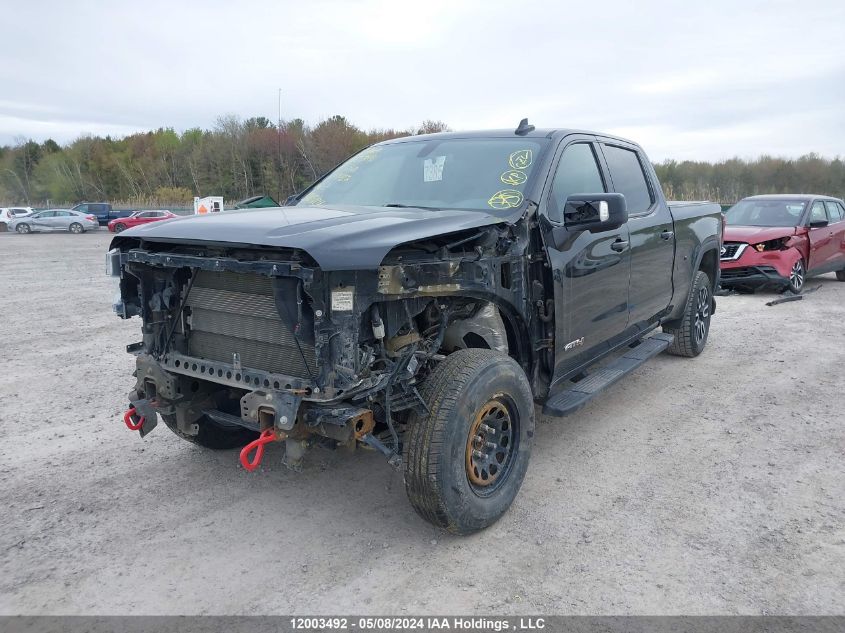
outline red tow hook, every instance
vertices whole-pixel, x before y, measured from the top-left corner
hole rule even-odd
[[[244,469],[251,472],[255,470],[259,467],[263,457],[265,444],[278,440],[273,429],[265,429],[257,439],[244,446],[240,453],[240,462]],[[249,460],[249,454],[254,450],[256,451],[253,459]]]
[[[140,430],[144,426],[145,419],[143,416],[139,418],[137,423],[132,423],[132,418],[136,415],[136,411],[135,407],[131,407],[124,413],[123,420],[128,429],[134,431]]]

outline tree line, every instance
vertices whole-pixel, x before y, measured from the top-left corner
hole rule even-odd
[[[29,140],[0,148],[0,203],[39,206],[85,201],[113,201],[137,206],[165,204],[189,207],[194,196],[221,195],[229,202],[260,194],[270,195],[280,201],[301,190],[351,154],[373,143],[407,135],[445,131],[449,128],[441,121],[426,121],[411,130],[380,129],[363,131],[341,116],[331,117],[311,126],[299,119],[276,124],[263,116],[243,120],[233,116],[218,118],[213,130],[189,129],[180,134],[169,127],[121,138],[84,136],[62,147],[51,139],[41,143]]]
[[[668,199],[685,200],[709,200],[730,204],[750,195],[784,193],[809,193],[830,195],[845,199],[845,162],[839,157],[831,159],[811,153],[793,159],[768,156],[764,155],[753,160],[734,158],[713,163],[700,161],[679,161],[667,160],[654,166]]]
[[[407,130],[385,129],[362,130],[341,116],[333,116],[310,126],[300,119],[275,123],[262,116],[242,120],[234,116],[224,116],[209,131],[195,128],[179,133],[169,127],[119,138],[84,136],[62,147],[51,139],[41,143],[22,139],[13,146],[0,146],[0,204],[26,204],[32,206],[62,205],[83,201],[109,201],[130,206],[164,205],[190,206],[193,196],[222,195],[229,202],[260,194],[267,194],[280,201],[299,191],[348,156],[370,144],[391,138],[448,130],[446,123],[430,120]],[[821,193],[845,197],[845,165],[840,158],[829,159],[810,154],[793,159],[763,156],[753,160],[733,159],[717,162],[667,160],[654,166],[669,199],[706,199],[728,204],[748,195],[787,192]]]

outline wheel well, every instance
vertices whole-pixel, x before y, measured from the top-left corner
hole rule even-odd
[[[698,270],[705,272],[708,276],[710,280],[711,288],[715,288],[716,281],[719,268],[719,263],[716,249],[711,249],[704,253],[701,261],[699,265]]]
[[[524,366],[531,362],[530,346],[526,343],[527,329],[519,316],[505,306],[498,304],[498,302],[482,299],[483,303],[494,308],[497,313],[497,321],[499,318],[500,337],[506,341],[509,356],[513,357],[517,362]],[[460,333],[461,347],[468,348],[491,349],[489,339],[474,331]],[[469,302],[477,303],[479,299],[473,298],[468,298]]]

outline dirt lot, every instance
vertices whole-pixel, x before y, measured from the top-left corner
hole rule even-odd
[[[303,473],[288,472],[279,462],[281,447],[272,447],[262,469],[249,475],[238,466],[236,452],[208,453],[180,440],[161,425],[143,442],[119,421],[134,364],[123,346],[139,339],[139,319],[123,322],[110,313],[115,284],[103,274],[107,234],[0,236],[0,504],[0,614],[77,614],[462,613],[656,614],[769,613],[814,614],[845,613],[845,453],[843,369],[845,285],[829,275],[807,284],[823,288],[800,302],[765,307],[772,295],[720,297],[707,351],[695,361],[660,356],[573,418],[541,422],[525,485],[511,510],[493,528],[472,537],[453,537],[422,523],[405,500],[401,478],[377,454],[311,451]]]

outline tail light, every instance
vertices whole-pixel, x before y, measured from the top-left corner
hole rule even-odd
[[[87,215],[86,218],[87,219],[91,221],[95,221],[97,220],[96,216],[92,215]]]

